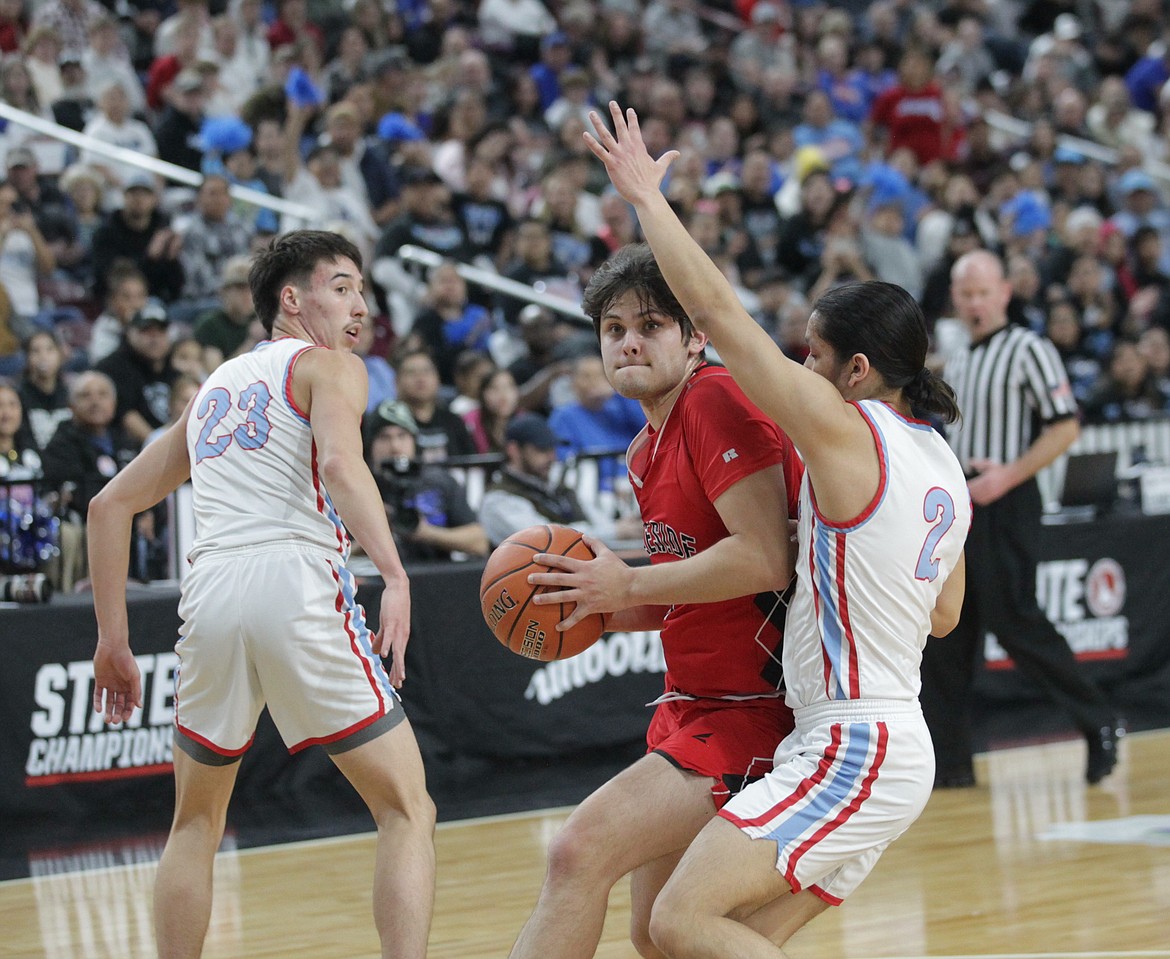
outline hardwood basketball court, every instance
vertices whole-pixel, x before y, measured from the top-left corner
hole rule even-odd
[[[872,875],[842,907],[830,910],[800,932],[786,947],[789,957],[1026,957],[1026,959],[1170,959],[1170,730],[1141,733],[1124,738],[1118,770],[1099,787],[1086,787],[1083,779],[1084,745],[1080,740],[990,752],[977,760],[980,788],[935,793],[922,818],[890,848]],[[204,959],[351,959],[378,956],[377,943],[368,906],[374,840],[370,834],[221,853],[216,863],[216,901]],[[154,956],[149,897],[161,840],[156,835],[122,849],[130,865],[102,866],[101,855],[68,867],[45,867],[43,876],[0,883],[0,956],[14,959],[148,959]],[[503,958],[534,903],[544,869],[544,850],[567,809],[440,824],[437,834],[438,889],[429,955],[435,959]],[[626,938],[628,890],[621,882],[611,896],[611,908],[598,958],[627,959],[636,955]],[[62,873],[53,869],[94,865],[99,867]]]

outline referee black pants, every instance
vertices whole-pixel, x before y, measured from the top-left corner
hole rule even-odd
[[[1032,479],[990,505],[974,507],[971,531],[966,543],[966,592],[959,625],[947,637],[929,639],[923,654],[921,703],[934,743],[937,777],[948,777],[971,771],[973,747],[971,711],[973,682],[985,632],[993,633],[1021,673],[1035,683],[1047,697],[1065,709],[1080,730],[1088,736],[1113,723],[1113,710],[1103,692],[1083,673],[1069,646],[1038,606],[1035,593],[1035,578],[1042,506],[1037,483]]]

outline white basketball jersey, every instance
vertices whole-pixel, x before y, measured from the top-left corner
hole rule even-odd
[[[869,424],[880,460],[880,487],[868,508],[850,524],[832,525],[817,513],[808,473],[802,481],[799,524],[798,587],[786,620],[783,664],[788,704],[794,709],[824,702],[865,699],[915,700],[919,692],[921,653],[929,632],[930,616],[943,583],[959,560],[971,522],[971,501],[960,465],[944,439],[925,422],[905,419],[884,402],[868,400],[855,404]]]
[[[248,354],[226,361],[211,374],[198,393],[187,427],[196,530],[191,561],[204,551],[289,541],[319,546],[338,555],[343,564],[348,557],[349,538],[318,474],[315,448],[307,415],[295,405],[291,385],[292,365],[300,354],[316,347],[294,337],[261,342]]]

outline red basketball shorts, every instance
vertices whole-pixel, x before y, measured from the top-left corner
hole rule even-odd
[[[778,744],[794,727],[792,713],[781,699],[734,701],[705,699],[668,701],[658,705],[647,732],[648,751],[660,754],[678,768],[688,770],[713,779],[712,794],[718,810],[746,784],[759,779],[772,769],[774,753]]]

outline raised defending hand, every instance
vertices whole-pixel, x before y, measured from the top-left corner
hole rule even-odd
[[[630,572],[626,564],[599,540],[591,536],[585,536],[584,541],[595,554],[595,558],[587,561],[554,554],[540,553],[534,556],[534,562],[551,568],[551,572],[533,573],[527,578],[531,584],[564,587],[562,591],[538,594],[533,597],[533,602],[538,605],[571,602],[576,604],[570,616],[558,625],[558,630],[563,632],[570,629],[590,614],[614,612],[630,605],[628,594]]]
[[[93,699],[94,712],[102,713],[107,724],[118,724],[130,720],[135,707],[142,708],[141,674],[138,665],[128,646],[124,644],[109,643],[99,640],[94,659],[94,673],[95,683]]]
[[[677,150],[668,151],[655,161],[649,154],[642,139],[636,111],[628,108],[624,113],[615,101],[610,101],[609,108],[615,131],[611,134],[597,111],[590,111],[590,119],[596,132],[596,136],[585,131],[583,135],[588,146],[603,163],[615,188],[622,197],[635,206],[650,195],[659,193],[662,180],[671,165],[680,155]]]

